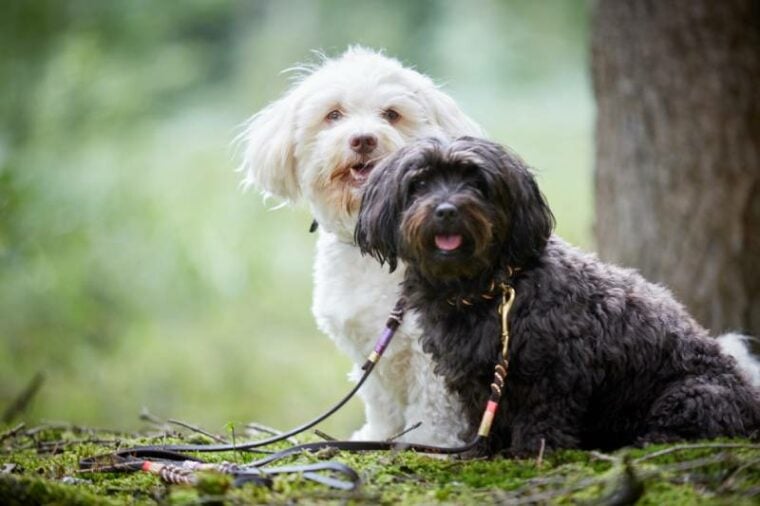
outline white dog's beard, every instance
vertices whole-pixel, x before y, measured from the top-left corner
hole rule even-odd
[[[315,179],[309,190],[310,195],[307,195],[317,222],[325,229],[343,235],[353,231],[359,210],[364,185],[372,167],[360,162],[356,162],[342,165],[331,172]]]
[[[400,138],[383,138],[379,146],[371,153],[363,155],[353,153],[348,154],[342,149],[336,149],[337,152],[322,158],[314,155],[307,157],[315,159],[313,166],[304,171],[303,185],[306,189],[305,195],[316,220],[323,229],[340,235],[343,239],[352,240],[359,210],[364,186],[368,177],[376,165],[389,154],[398,149],[406,142]],[[324,150],[330,152],[329,147]]]
[[[353,166],[358,164],[351,164],[353,165],[344,166],[332,172],[320,189],[325,205],[348,215],[353,215],[358,212],[361,196],[361,192],[363,184],[361,177],[355,177]]]

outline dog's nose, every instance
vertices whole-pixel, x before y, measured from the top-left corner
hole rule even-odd
[[[448,221],[453,219],[458,215],[458,211],[457,207],[450,203],[445,202],[438,205],[436,208],[434,213],[436,218],[443,221]]]
[[[373,135],[367,134],[361,134],[359,135],[355,135],[350,138],[349,141],[350,146],[353,151],[359,154],[367,154],[372,152],[376,148],[377,144],[377,137]]]

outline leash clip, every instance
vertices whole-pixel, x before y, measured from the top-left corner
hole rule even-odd
[[[502,292],[502,300],[499,306],[498,310],[501,317],[501,331],[502,353],[502,357],[506,362],[509,339],[508,315],[514,301],[515,295],[515,291],[513,287],[505,283],[501,283],[500,288]]]
[[[501,320],[501,333],[502,351],[500,356],[494,369],[494,378],[491,384],[491,393],[478,430],[478,436],[485,439],[489,436],[493,420],[496,414],[502,394],[507,374],[508,366],[508,357],[507,359],[509,339],[508,316],[515,297],[515,291],[508,283],[500,283],[499,287],[502,293],[502,299],[499,305],[498,310]]]

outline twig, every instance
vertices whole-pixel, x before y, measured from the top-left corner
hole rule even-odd
[[[326,441],[336,441],[337,439],[322,431],[318,429],[316,429],[313,431],[315,435]]]
[[[623,506],[634,505],[644,493],[645,488],[644,483],[637,470],[633,465],[629,456],[625,453],[617,466],[618,471],[607,483],[602,494],[596,498],[596,504],[611,506]]]
[[[0,443],[6,439],[11,438],[19,432],[25,428],[26,425],[23,421],[16,426],[0,434]]]
[[[516,505],[544,502],[559,496],[569,494],[588,487],[608,481],[608,478],[587,478],[567,487],[560,489],[556,489],[526,496],[513,498],[509,500],[509,504]],[[515,492],[518,492],[522,489],[519,489]]]
[[[646,478],[650,478],[661,474],[675,472],[680,472],[707,466],[716,463],[723,463],[729,460],[729,457],[733,457],[733,455],[722,452],[716,455],[677,463],[670,465],[665,465],[649,471],[640,473]]]
[[[619,463],[621,459],[617,457],[603,453],[595,451],[590,451],[589,454],[592,457],[598,460],[614,463]]]
[[[8,423],[24,412],[33,398],[36,396],[44,381],[44,374],[41,372],[37,372],[29,383],[6,409],[3,414],[2,419],[2,423]]]
[[[737,449],[760,450],[760,445],[735,444],[725,443],[704,443],[702,444],[686,444],[667,448],[638,458],[633,461],[634,463],[638,463],[676,452],[685,450],[700,449]]]
[[[177,425],[192,431],[203,435],[223,444],[229,444],[229,441],[221,437],[217,436],[189,423],[174,419],[168,419],[166,423]]]
[[[25,431],[24,434],[31,437],[45,430],[68,430],[80,434],[93,434],[98,433],[105,434],[109,434],[117,436],[130,436],[128,432],[110,429],[93,427],[89,427],[77,425],[67,422],[43,420],[41,424],[31,428]]]
[[[52,451],[52,453],[56,453],[60,449],[75,445],[88,444],[111,445],[118,445],[122,443],[122,440],[118,439],[103,439],[92,438],[88,439],[45,441],[37,442],[37,449],[40,451]]]
[[[521,496],[522,492],[528,487],[524,486],[508,495],[510,504],[518,505],[545,502],[560,496],[567,495],[592,486],[608,482],[610,478],[602,477],[591,477],[579,481],[566,487],[554,489],[526,496]],[[718,455],[687,461],[643,471],[637,469],[636,472],[640,480],[650,479],[661,474],[685,471],[724,462],[734,455],[723,452]],[[718,444],[695,444],[670,448],[674,451],[697,448],[753,449],[760,448],[760,445]],[[529,480],[530,488],[534,486],[533,480]],[[667,454],[662,452],[656,452],[657,456]],[[628,462],[630,466],[638,461]],[[754,464],[760,463],[760,461],[753,461]],[[744,464],[749,467],[752,463]],[[630,467],[630,471],[636,468]],[[742,469],[738,468],[735,473]]]
[[[250,422],[246,424],[246,429],[251,429],[258,432],[272,435],[277,436],[282,435],[282,432],[278,430],[268,426],[254,422]],[[285,439],[292,444],[296,445],[300,443],[293,437],[289,437]]]
[[[559,484],[563,484],[568,481],[568,477],[565,475],[552,476],[544,475],[542,476],[538,476],[534,478],[529,479],[523,482],[523,486],[519,490],[525,490],[545,486]]]
[[[725,479],[719,488],[719,490],[728,490],[732,486],[734,481],[739,474],[745,470],[755,466],[760,465],[760,459],[755,459],[745,463],[739,467]]]
[[[541,438],[540,443],[539,452],[537,456],[536,463],[536,467],[540,469],[542,465],[543,457],[545,450],[545,438]]]
[[[392,442],[400,438],[410,432],[417,429],[418,428],[422,425],[422,422],[417,422],[411,426],[392,436],[385,440],[388,442]]]
[[[141,420],[149,423],[159,428],[160,430],[165,431],[167,430],[168,426],[167,422],[163,420],[149,412],[147,408],[143,406],[140,411],[139,418]]]

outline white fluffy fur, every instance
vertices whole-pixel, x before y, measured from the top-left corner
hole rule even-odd
[[[717,338],[723,354],[731,356],[735,359],[739,369],[749,382],[756,388],[760,389],[760,362],[750,354],[747,344],[747,340],[753,339],[748,336],[736,333],[727,333]]]
[[[244,133],[246,148],[244,163],[245,184],[290,202],[304,200],[320,225],[314,272],[315,284],[313,310],[318,325],[355,364],[352,376],[356,378],[398,296],[403,266],[390,276],[374,259],[362,257],[352,239],[361,195],[361,181],[353,178],[350,167],[363,159],[349,148],[349,139],[352,135],[369,134],[377,137],[378,147],[370,156],[375,161],[417,138],[434,136],[452,138],[462,135],[482,136],[482,130],[460,110],[452,99],[437,88],[429,78],[380,53],[359,47],[352,47],[336,59],[325,59],[306,73],[283,97],[252,117]],[[418,339],[420,331],[409,313],[378,367],[359,393],[365,404],[366,424],[353,435],[354,439],[384,439],[417,422],[423,425],[408,435],[407,440],[430,444],[448,445],[459,443],[458,433],[464,428],[457,402],[445,389],[441,378],[434,374],[430,357],[422,351]],[[390,108],[400,114],[398,121],[389,121],[385,114]],[[343,115],[338,121],[328,120],[327,115],[335,109]]]

